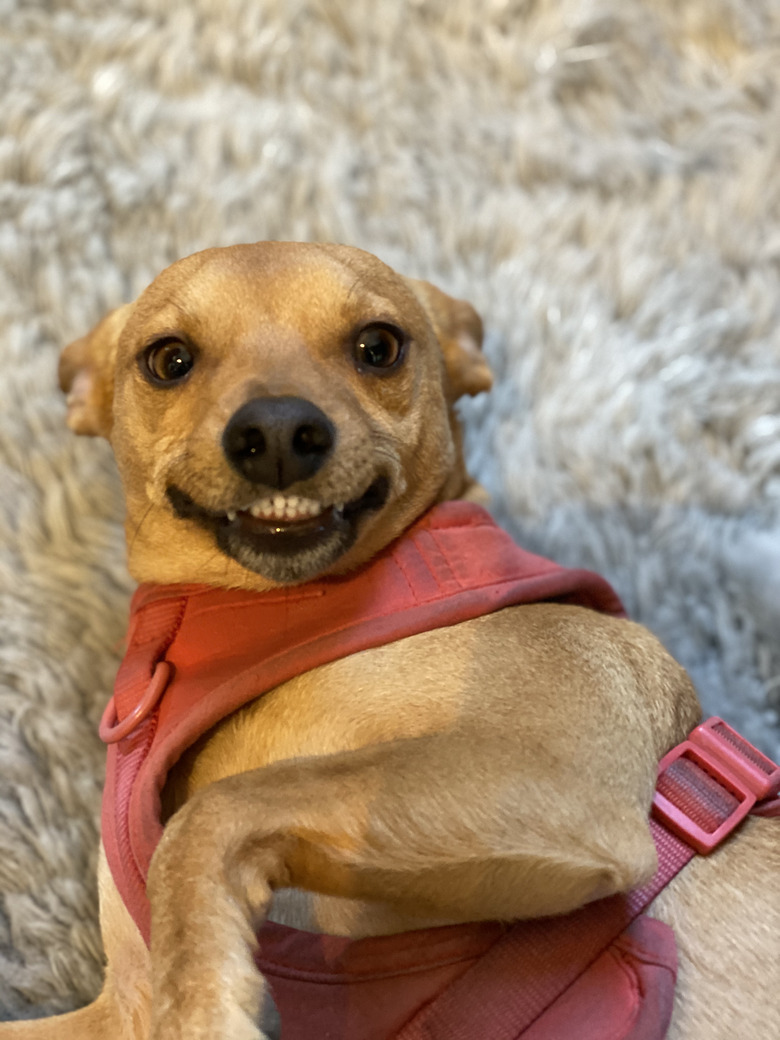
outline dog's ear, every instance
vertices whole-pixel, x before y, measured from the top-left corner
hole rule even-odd
[[[448,375],[451,402],[464,395],[473,396],[490,389],[492,385],[492,373],[482,353],[483,325],[480,316],[468,302],[451,297],[426,281],[408,279],[408,284],[425,309],[437,335],[443,352]]]
[[[111,432],[114,372],[117,344],[132,307],[129,303],[109,312],[92,331],[67,345],[61,355],[59,365],[59,385],[67,397],[67,425],[76,434],[109,437]]]

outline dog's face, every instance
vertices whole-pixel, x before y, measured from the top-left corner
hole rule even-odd
[[[61,383],[69,395],[69,425],[78,432],[108,436],[126,489],[129,566],[138,580],[209,583],[258,589],[350,570],[390,542],[434,502],[462,495],[467,483],[452,406],[457,396],[489,389],[490,373],[480,353],[481,323],[470,305],[448,298],[430,285],[403,279],[371,255],[347,247],[282,243],[264,243],[202,251],[171,266],[134,303],[112,313],[88,336],[66,347],[61,363]]]

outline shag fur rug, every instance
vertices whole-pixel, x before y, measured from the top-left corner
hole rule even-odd
[[[774,0],[294,0],[0,0],[0,823],[0,1018],[27,1016],[69,1008],[95,995],[102,975],[93,878],[103,755],[95,728],[112,683],[131,585],[124,566],[120,493],[107,445],[69,436],[55,377],[58,350],[113,306],[134,296],[170,261],[204,247],[267,238],[341,241],[368,248],[405,273],[426,277],[473,302],[485,316],[498,389],[464,409],[472,468],[492,494],[496,513],[531,549],[605,573],[636,617],[651,627],[693,674],[706,710],[724,715],[767,751],[780,753],[780,55],[780,5]]]

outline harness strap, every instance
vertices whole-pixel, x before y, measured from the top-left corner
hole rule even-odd
[[[164,658],[179,629],[186,605],[186,598],[180,597],[153,604],[134,616],[128,635],[128,647],[117,676],[114,692],[106,707],[100,725],[100,736],[108,746],[108,765],[102,810],[102,835],[109,862],[121,862],[141,891],[145,886],[145,875],[134,853],[130,836],[128,814],[120,811],[121,806],[128,804],[135,779],[149,752],[156,729],[156,708],[173,670]]]
[[[650,827],[658,855],[658,871],[648,884],[630,893],[594,902],[567,916],[516,922],[486,954],[435,1000],[420,1010],[397,1035],[397,1040],[472,1040],[476,1036],[488,1036],[493,1040],[515,1040],[588,969],[601,953],[648,907],[659,893],[699,850],[706,854],[727,836],[759,801],[757,815],[780,815],[780,798],[769,798],[780,787],[780,769],[717,717],[694,729],[688,740],[671,751],[661,762]],[[480,993],[479,1002],[474,1002],[473,993]]]
[[[758,805],[751,811],[751,815],[767,818],[780,818],[780,797],[776,797]]]

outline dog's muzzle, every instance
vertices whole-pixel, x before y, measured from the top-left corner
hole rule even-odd
[[[304,482],[315,476],[333,455],[338,437],[334,423],[314,403],[295,396],[257,397],[243,404],[228,421],[221,438],[222,450],[232,469],[257,490],[242,488],[236,501],[216,509],[204,506],[178,484],[170,483],[165,493],[175,514],[212,533],[220,550],[246,568],[279,583],[306,581],[326,570],[355,543],[363,518],[383,508],[391,492],[388,474],[377,472],[360,488],[344,488],[343,498],[336,498],[331,487],[325,493]]]

